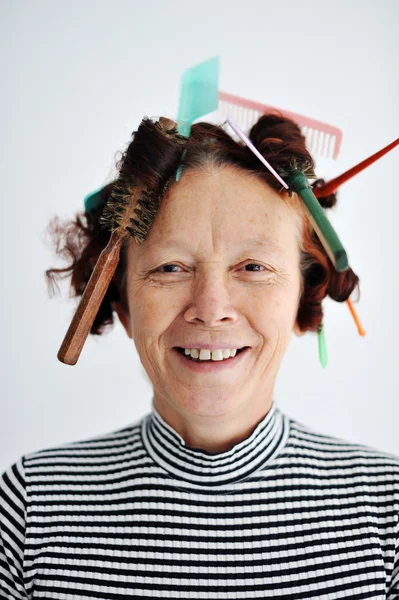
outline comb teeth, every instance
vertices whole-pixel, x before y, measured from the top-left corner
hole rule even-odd
[[[223,117],[227,115],[237,122],[241,129],[248,131],[257,121],[264,113],[260,112],[260,111],[235,104],[222,100],[219,103],[219,110]],[[238,138],[238,136],[234,133],[232,135]]]
[[[313,129],[307,126],[302,126],[302,132],[305,137],[307,147],[310,153],[324,158],[334,157],[336,150],[337,137],[327,132]]]
[[[239,127],[245,131],[249,131],[251,128],[261,116],[269,112],[277,112],[291,119],[299,125],[306,141],[306,145],[310,153],[319,157],[332,158],[336,159],[339,153],[343,135],[341,130],[335,127],[317,120],[269,105],[257,103],[234,95],[223,92],[219,92],[219,108],[216,117],[219,121],[224,120],[228,116],[232,118],[237,123]],[[238,139],[235,133],[231,134]]]

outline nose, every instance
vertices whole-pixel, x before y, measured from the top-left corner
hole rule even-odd
[[[236,321],[238,317],[238,313],[232,301],[231,293],[231,289],[225,276],[215,270],[195,274],[196,276],[195,283],[192,288],[192,296],[190,299],[190,305],[184,315],[187,322],[197,323],[201,323],[209,327],[214,327],[221,324],[225,325]]]

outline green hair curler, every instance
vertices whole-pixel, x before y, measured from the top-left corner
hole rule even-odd
[[[303,171],[297,167],[293,170],[286,173],[284,177],[290,188],[300,196],[304,204],[309,219],[330,259],[337,271],[341,272],[349,269],[348,259],[344,248],[338,236],[324,212],[323,209],[309,185],[306,177]]]
[[[309,185],[306,176],[315,177],[313,170],[308,162],[305,162],[299,167],[294,161],[287,170],[278,174],[257,149],[251,141],[231,118],[227,118],[226,120],[239,137],[267,168],[282,185],[285,188],[295,192],[301,197],[310,221],[328,255],[337,271],[344,271],[349,269],[347,255],[336,233],[325,214],[320,204]]]

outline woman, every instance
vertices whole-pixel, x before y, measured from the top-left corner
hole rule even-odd
[[[116,312],[134,344],[154,388],[152,412],[124,429],[84,441],[25,455],[2,476],[2,525],[1,590],[4,598],[275,598],[295,600],[302,598],[399,598],[399,458],[315,432],[279,411],[273,396],[276,376],[293,331],[298,335],[317,330],[322,320],[321,302],[327,296],[344,302],[359,283],[354,271],[336,272],[309,224],[298,197],[280,192],[280,186],[248,149],[232,140],[221,128],[199,123],[193,127],[180,180],[170,178],[150,232],[142,245],[131,239],[125,246],[115,276],[91,330],[99,335]],[[74,256],[73,264],[62,272],[71,273],[74,290],[80,295],[110,234],[99,228],[102,205],[61,229],[54,232]],[[275,114],[262,117],[249,133],[252,141],[278,172],[293,159],[312,161],[297,125]],[[333,207],[336,197],[320,199],[323,206]],[[121,164],[131,158],[128,148]],[[57,270],[49,270],[49,278],[57,276]]]

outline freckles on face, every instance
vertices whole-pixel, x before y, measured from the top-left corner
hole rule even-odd
[[[293,292],[297,287],[297,283],[293,277],[285,273],[280,273],[269,285],[261,289],[252,290],[248,297],[248,302],[245,313],[248,320],[252,327],[259,332],[262,346],[262,351],[267,353],[282,354],[290,340],[298,307],[294,297]]]
[[[179,182],[171,185],[161,203],[155,220],[145,241],[138,246],[132,239],[128,247],[127,288],[132,334],[138,351],[151,379],[164,382],[169,377],[167,360],[171,349],[179,343],[198,340],[211,344],[233,340],[243,341],[254,349],[254,364],[262,356],[262,369],[267,368],[267,362],[280,360],[291,335],[298,306],[300,280],[297,214],[279,195],[259,180],[235,169],[229,167],[209,173],[194,171],[184,172]],[[180,377],[177,370],[173,376]]]
[[[154,285],[149,277],[139,274],[134,268],[130,268],[130,276],[128,280],[128,294],[131,319],[131,328],[132,336],[137,346],[150,348],[154,344],[158,344],[160,340],[159,336],[159,332],[165,331],[173,313],[175,305],[170,294],[167,294],[165,299],[165,290]]]

